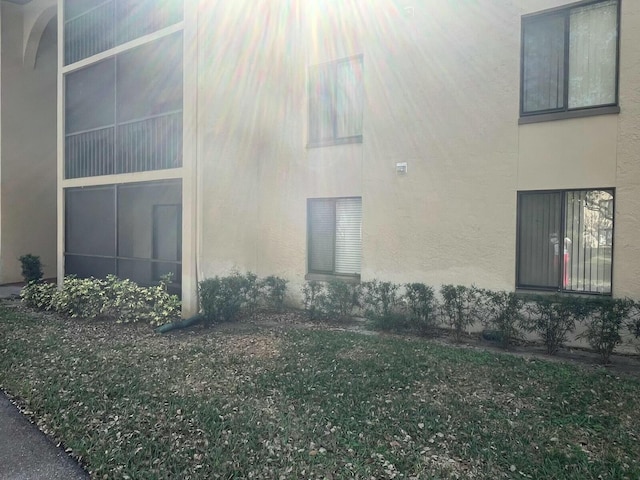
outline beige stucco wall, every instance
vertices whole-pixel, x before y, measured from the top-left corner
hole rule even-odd
[[[199,1],[198,161],[199,177],[198,255],[200,279],[234,269],[287,277],[292,301],[299,301],[307,263],[306,199],[320,197],[363,196],[362,280],[421,281],[438,288],[443,282],[509,290],[515,289],[516,208],[518,190],[616,187],[616,211],[613,295],[640,298],[640,133],[640,2],[623,1],[620,60],[620,114],[519,125],[521,16],[570,3],[565,0],[433,0],[399,3],[389,0],[320,2],[211,2]],[[365,97],[363,143],[307,149],[307,115],[306,72],[309,65],[360,54],[364,57]],[[396,162],[408,162],[408,174],[396,176]]]
[[[287,277],[297,297],[306,272],[306,201],[316,197],[363,196],[363,279],[378,278],[399,281],[478,283],[491,288],[513,288],[518,139],[519,23],[509,23],[521,13],[511,5],[497,19],[482,14],[483,2],[460,9],[457,2],[422,2],[409,14],[386,0],[360,4],[340,2],[319,6],[300,1],[288,10],[284,2],[269,2],[273,14],[247,16],[241,7],[215,11],[206,1],[201,4],[201,58],[200,106],[201,164],[205,180],[202,185],[202,263],[221,268],[202,269],[202,275],[218,273],[228,266]],[[364,55],[365,84],[364,143],[307,149],[306,68],[310,65],[358,54]],[[215,44],[243,61],[241,78],[232,94],[227,85],[216,95],[217,80],[232,74],[217,57]],[[259,141],[246,144],[243,137],[214,129],[236,122],[254,125]],[[253,244],[242,244],[248,236],[234,234],[235,223],[245,221],[255,229]],[[213,112],[241,97],[241,107],[219,117]],[[210,224],[215,212],[229,214],[230,226]],[[407,161],[410,173],[399,178],[395,172],[395,163]],[[255,197],[258,211],[237,216],[243,204],[248,211]],[[234,160],[209,153],[217,148],[237,156]],[[498,66],[485,63],[486,48],[491,49]],[[252,99],[250,111],[241,110],[247,94]],[[245,44],[232,43],[234,35],[246,37]],[[227,31],[225,25],[240,25],[244,28]],[[251,196],[242,195],[240,206],[237,192],[251,192]],[[230,53],[230,44],[244,49]],[[231,188],[221,180],[234,182]],[[227,101],[215,97],[226,94]]]
[[[2,23],[2,141],[0,175],[1,212],[0,239],[0,283],[22,281],[18,256],[28,253],[39,255],[44,266],[45,276],[53,278],[56,274],[56,83],[57,58],[56,28],[49,28],[45,30],[36,53],[35,67],[24,65],[24,39],[30,32],[24,25],[23,7],[2,2],[0,15]]]
[[[398,9],[396,2],[380,0],[363,4],[342,1],[319,7],[305,2],[260,2],[250,17],[241,4],[211,6],[209,1],[201,3],[199,96],[202,184],[201,249],[202,273],[215,273],[233,267],[283,275],[300,285],[306,272],[306,200],[312,197],[363,196],[363,279],[380,278],[396,281],[419,280],[438,286],[442,283],[478,284],[490,288],[514,289],[516,194],[518,190],[572,188],[617,187],[617,216],[631,215],[632,185],[640,179],[640,172],[632,172],[630,139],[623,135],[624,123],[638,121],[632,114],[637,64],[633,39],[639,6],[623,1],[623,13],[620,88],[622,114],[522,125],[518,126],[521,15],[564,4],[560,1],[506,1],[497,8],[495,1],[460,2],[425,1]],[[363,53],[365,74],[364,142],[359,144],[306,149],[306,66]],[[640,289],[616,267],[622,262],[634,264],[624,248],[638,227],[616,221],[615,293],[640,295]],[[395,162],[408,162],[408,175],[396,176]]]

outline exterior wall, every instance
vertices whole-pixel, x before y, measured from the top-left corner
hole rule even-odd
[[[23,25],[25,8],[2,2],[0,15],[2,23],[2,115],[1,186],[0,283],[18,282],[22,280],[18,257],[27,253],[41,256],[45,277],[54,277],[56,273],[56,210],[55,206],[56,190],[56,85],[57,53],[55,19],[44,31],[36,49],[35,65],[24,65],[23,39],[31,33]]]
[[[223,263],[229,247],[235,250],[231,264],[219,266],[256,270],[260,274],[278,274],[290,279],[290,289],[297,294],[306,274],[306,200],[313,197],[363,196],[363,280],[376,278],[400,281],[475,283],[494,288],[514,288],[515,210],[518,159],[519,9],[509,4],[498,18],[482,14],[484,5],[457,7],[455,2],[426,2],[414,8],[412,16],[391,2],[377,1],[363,7],[345,1],[319,7],[299,1],[293,9],[274,2],[271,24],[255,12],[246,31],[261,32],[261,47],[239,57],[246,61],[243,81],[236,84],[240,89],[226,97],[246,99],[257,91],[262,93],[243,120],[252,122],[260,140],[248,144],[224,134],[209,138],[212,120],[201,117],[201,130],[206,146],[218,142],[230,153],[232,146],[242,146],[235,162],[219,161],[210,163],[208,151],[200,157],[204,172],[235,169],[234,190],[251,192],[259,185],[256,243],[245,246],[238,242],[211,235],[210,215],[202,217],[202,263]],[[307,149],[306,68],[310,65],[363,53],[366,91],[363,143]],[[200,112],[215,112],[216,82],[204,77],[200,85]],[[226,183],[214,181],[203,186],[203,212],[221,208],[215,194]],[[229,26],[247,20],[241,8],[206,14]],[[242,221],[254,224],[253,198],[242,195],[243,199],[234,198],[233,224],[239,210],[252,210]],[[201,60],[213,64],[212,76],[230,74],[206,46]],[[221,27],[209,27],[205,19],[200,36],[203,43],[213,43]],[[395,174],[395,162],[408,161],[408,175],[400,177]],[[484,53],[490,48],[499,68],[486,63]],[[223,119],[229,124],[245,112],[237,110]],[[249,261],[251,248],[258,250],[257,263]],[[211,275],[225,270],[216,268],[200,272]],[[253,162],[245,176],[242,169],[248,160]],[[443,59],[442,52],[450,49],[450,55]],[[234,32],[219,35],[225,39]]]
[[[421,281],[439,288],[441,283],[474,284],[487,288],[513,290],[515,286],[516,212],[518,190],[616,187],[616,211],[613,295],[640,298],[639,225],[636,212],[640,210],[640,168],[637,161],[640,108],[638,103],[640,4],[622,0],[619,91],[621,113],[519,125],[521,16],[570,3],[562,0],[493,0],[467,2],[428,0],[401,9],[391,0],[360,2],[257,2],[249,16],[242,2],[201,2],[199,6],[199,196],[198,239],[199,279],[233,270],[252,270],[261,275],[275,274],[288,278],[293,301],[300,298],[299,288],[307,275],[306,199],[320,197],[363,196],[363,239],[362,280],[376,278],[398,282]],[[307,149],[307,69],[310,65],[360,54],[364,57],[365,95],[363,143]],[[408,162],[408,174],[399,177],[394,170],[397,162]]]

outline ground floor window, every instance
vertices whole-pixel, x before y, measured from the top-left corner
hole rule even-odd
[[[518,192],[517,244],[517,286],[521,288],[535,288],[575,292],[611,294],[614,214],[614,189]]]
[[[360,274],[361,262],[362,239],[361,235],[362,205],[361,198],[334,198],[308,199],[308,269],[309,273],[356,276]]]
[[[65,189],[65,274],[73,274],[83,277],[102,277],[111,274],[130,279],[142,285],[153,285],[164,275],[170,273],[173,278],[171,289],[179,294],[181,281],[182,194],[181,181],[165,181]]]

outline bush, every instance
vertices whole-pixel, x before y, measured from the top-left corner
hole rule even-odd
[[[437,311],[438,307],[433,288],[421,283],[410,283],[405,285],[405,290],[404,299],[410,313],[410,320],[411,326],[421,333],[424,334],[431,332],[436,326],[438,322]]]
[[[579,338],[586,338],[589,344],[596,352],[600,354],[603,363],[608,363],[611,355],[617,345],[621,343],[622,339],[619,332],[627,320],[635,304],[630,300],[624,299],[601,298],[590,300],[587,307],[589,315],[586,331],[579,335]]]
[[[103,283],[104,287],[105,300],[102,312],[103,316],[113,319],[119,323],[130,323],[147,320],[153,325],[161,325],[176,320],[180,315],[180,302],[177,296],[167,293],[167,286],[171,278],[164,278],[159,285],[148,287],[142,287],[127,279],[121,279],[109,274]]]
[[[635,338],[640,339],[640,303],[634,302],[632,309],[629,316],[630,317],[627,324],[629,331]],[[640,346],[638,346],[638,347],[640,351]]]
[[[100,316],[103,312],[106,298],[104,281],[93,278],[78,278],[72,275],[64,278],[62,289],[56,291],[51,302],[53,310],[61,314],[67,315],[73,318],[81,318],[92,319]]]
[[[521,338],[521,333],[518,326],[521,325],[524,319],[523,313],[524,305],[524,300],[513,292],[483,290],[479,290],[479,295],[482,299],[483,313],[483,323],[498,332],[498,339],[504,349],[509,348],[515,339]]]
[[[307,281],[302,288],[304,307],[306,313],[310,320],[317,320],[322,314],[324,300],[326,293],[324,284],[316,281]]]
[[[248,272],[245,274],[233,274],[230,276],[237,276],[239,280],[237,284],[244,298],[244,303],[241,308],[246,311],[249,315],[253,316],[255,313],[260,303],[262,296],[263,283],[259,281],[257,275],[252,272]]]
[[[456,286],[452,285],[442,285],[440,292],[443,300],[441,307],[445,318],[447,322],[454,331],[456,341],[461,341],[463,334],[469,326],[473,325],[479,318],[479,291],[475,286],[467,287],[460,285]]]
[[[38,283],[32,282],[22,288],[20,295],[23,303],[30,308],[47,311],[52,309],[52,301],[58,287],[54,284],[48,283]]]
[[[40,282],[43,276],[43,272],[40,257],[30,254],[19,256],[19,260],[21,263],[22,275],[24,280],[26,284],[33,282]]]
[[[371,321],[379,328],[385,330],[401,329],[407,327],[407,317],[400,306],[400,297],[398,293],[399,285],[391,282],[383,282],[375,280],[363,283],[363,305],[365,317]]]
[[[343,320],[352,317],[354,310],[360,306],[361,302],[361,289],[360,285],[337,280],[333,280],[326,283],[323,296],[321,297],[320,306],[322,316],[331,319]]]
[[[265,302],[269,308],[279,312],[283,310],[288,280],[272,275],[265,278],[262,282],[264,286],[264,292]]]
[[[523,328],[530,332],[536,332],[541,338],[546,347],[549,354],[554,355],[565,341],[568,333],[574,331],[576,322],[585,318],[588,313],[588,304],[584,298],[567,296],[551,295],[538,295],[528,297],[528,303],[526,307],[527,315],[522,324]]]
[[[146,321],[154,325],[160,325],[178,319],[180,312],[180,302],[177,296],[169,294],[166,288],[167,284],[164,280],[158,286],[142,287],[129,280],[122,280],[110,274],[104,281],[95,278],[81,279],[71,276],[65,277],[62,287],[58,290],[56,284],[40,283],[31,283],[21,291],[22,300],[27,306],[43,310],[49,310],[75,318],[94,319],[100,317],[111,319],[120,323]]]
[[[235,272],[225,277],[216,277],[199,282],[199,291],[201,307],[203,314],[205,326],[209,326],[213,321],[224,322],[237,321],[243,309],[253,313],[257,307],[260,297],[260,284],[257,280],[257,276],[250,272],[245,275]]]

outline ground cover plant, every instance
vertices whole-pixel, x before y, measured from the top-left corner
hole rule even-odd
[[[608,479],[640,478],[640,380],[615,377],[603,369],[595,372],[564,364],[447,346],[417,338],[358,334],[310,324],[292,312],[260,319],[156,335],[145,325],[61,318],[51,314],[30,314],[0,305],[0,383],[44,429],[78,457],[94,478],[122,479],[217,478],[429,478],[497,479],[501,478]]]

